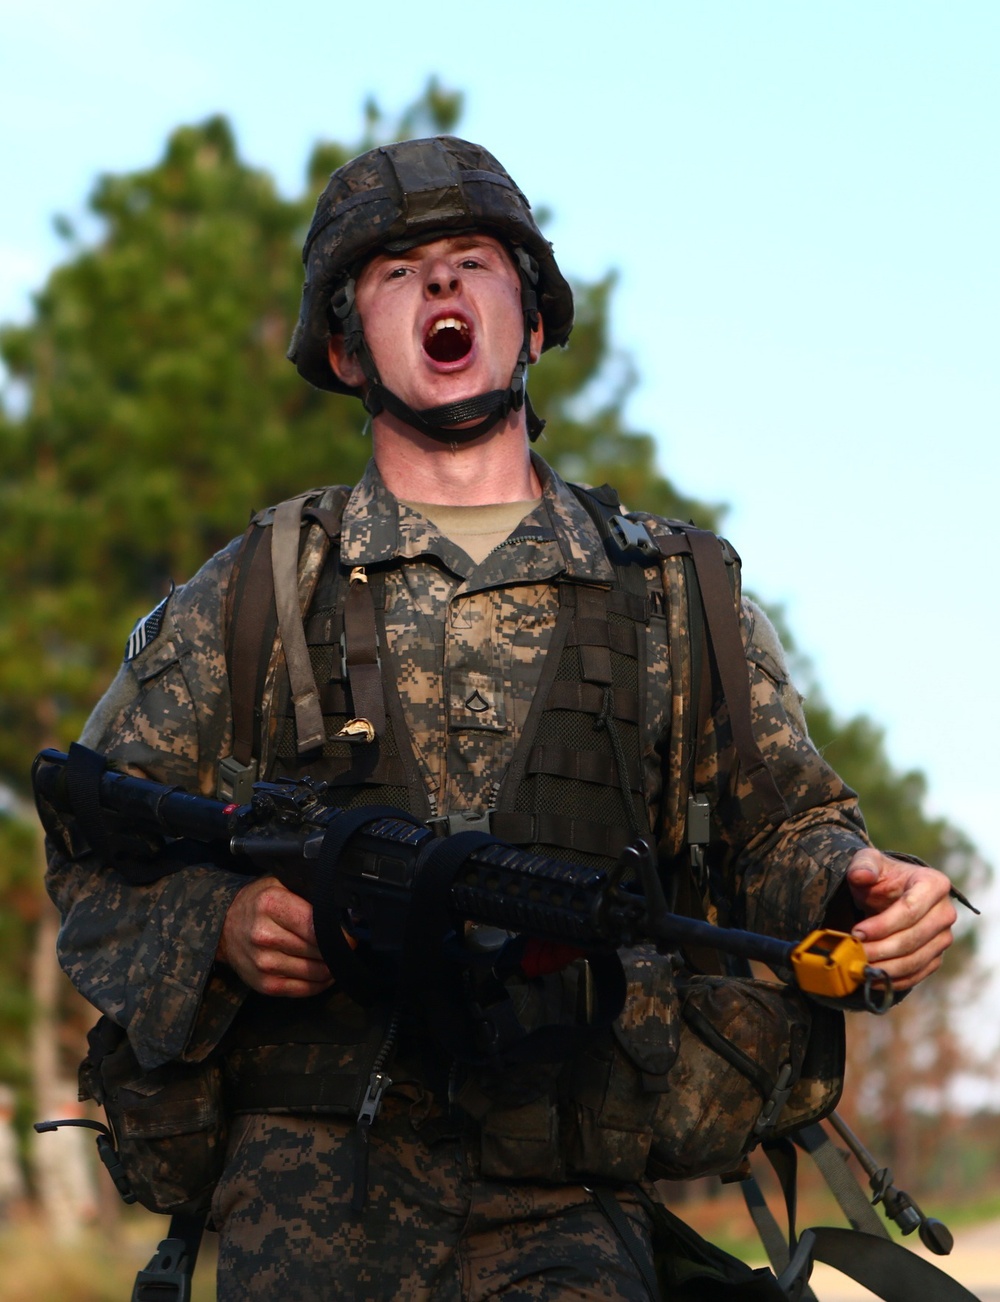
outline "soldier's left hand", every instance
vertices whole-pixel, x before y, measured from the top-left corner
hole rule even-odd
[[[855,904],[866,916],[853,927],[852,934],[863,943],[869,963],[885,970],[897,990],[909,989],[941,966],[943,954],[953,941],[952,930],[957,914],[949,896],[951,885],[949,879],[936,869],[899,860],[873,849],[865,849],[854,854],[846,878]]]

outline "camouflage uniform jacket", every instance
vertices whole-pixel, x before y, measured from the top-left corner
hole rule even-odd
[[[386,564],[385,628],[418,767],[432,811],[481,810],[494,801],[497,779],[509,765],[533,697],[558,607],[559,580],[612,584],[613,572],[591,518],[559,477],[536,458],[544,498],[509,537],[478,565],[418,513],[397,503],[372,465],[351,493],[342,517],[341,566]],[[66,972],[90,1001],[127,1028],[139,1061],[146,1068],[177,1058],[199,1060],[219,1042],[248,992],[232,971],[214,961],[226,910],[246,878],[209,867],[190,866],[146,887],[129,886],[88,857],[73,862],[56,848],[51,856],[48,887],[63,916],[58,952]],[[721,869],[728,921],[792,939],[823,918],[854,852],[867,843],[856,799],[810,744],[773,631],[758,608],[743,602],[742,620],[757,740],[789,808],[789,818],[775,828],[760,813],[749,787],[725,760],[730,734],[724,708],[711,718],[699,746],[696,781],[710,796],[724,845]],[[146,643],[126,661],[84,731],[84,743],[106,752],[116,767],[214,796],[219,759],[232,751],[232,727],[224,645],[224,610],[238,539],[171,595],[158,619],[129,644]],[[650,824],[668,839],[681,836],[688,781],[677,741],[692,710],[685,605],[676,599],[678,562],[669,558],[648,581],[662,592],[647,676],[647,738],[642,760]],[[311,526],[300,553],[300,597],[306,609],[324,559],[322,529]],[[269,676],[266,698],[280,677],[280,649]]]

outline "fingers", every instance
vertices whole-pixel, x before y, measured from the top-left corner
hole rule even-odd
[[[856,855],[848,871],[848,881],[855,901],[868,915],[856,924],[852,934],[863,943],[870,964],[884,969],[897,989],[903,990],[915,985],[940,967],[943,955],[953,940],[952,928],[957,915],[949,897],[950,883],[945,875],[932,868],[902,862],[873,850],[865,850]]]
[[[271,878],[260,878],[250,883],[235,896],[225,919],[217,957],[231,966],[246,984],[263,994],[290,997],[303,997],[319,993],[333,985],[332,977],[317,947],[310,904]]]
[[[955,918],[954,909],[946,908],[936,917],[930,916],[914,927],[888,935],[882,940],[863,940],[866,956],[870,965],[883,969],[893,982],[894,987],[900,990],[907,989],[924,979],[940,967],[943,955],[952,942],[951,925]]]

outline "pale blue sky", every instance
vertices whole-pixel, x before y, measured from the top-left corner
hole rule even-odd
[[[866,709],[887,726],[893,760],[931,775],[934,808],[965,827],[999,865],[994,760],[1000,705],[992,532],[1000,463],[998,172],[1000,6],[993,0],[664,0],[603,5],[557,0],[448,6],[299,4],[295,6],[180,0],[169,6],[91,0],[87,5],[0,0],[0,95],[4,201],[0,209],[0,318],[18,317],[59,251],[52,213],[78,214],[96,173],[150,165],[173,126],[220,110],[232,117],[244,157],[275,172],[285,191],[297,191],[314,141],[358,134],[363,98],[373,93],[391,116],[417,96],[432,72],[468,97],[460,131],[501,158],[534,203],[554,210],[549,232],[564,270],[590,277],[618,267],[613,339],[633,357],[641,382],[628,410],[633,424],[657,435],[663,465],[683,490],[731,505],[726,528],[742,555],[748,584],[782,603],[834,706],[844,714]]]

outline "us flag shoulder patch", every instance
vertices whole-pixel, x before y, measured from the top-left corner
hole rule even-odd
[[[136,623],[130,635],[125,649],[124,662],[128,663],[156,639],[160,632],[169,599],[173,592],[173,584],[171,590],[154,609]]]

